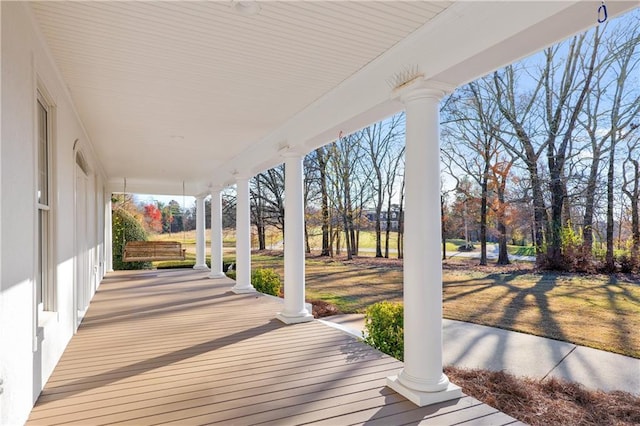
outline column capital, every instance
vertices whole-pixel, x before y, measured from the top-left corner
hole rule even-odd
[[[420,78],[418,78],[394,89],[392,93],[392,98],[400,101],[405,104],[415,100],[428,98],[440,100],[447,94],[455,90],[455,86],[445,83],[433,80],[427,80]]]
[[[305,154],[299,151],[299,148],[295,147],[291,147],[288,145],[286,145],[282,147],[278,150],[280,156],[286,159],[293,158],[304,158]]]

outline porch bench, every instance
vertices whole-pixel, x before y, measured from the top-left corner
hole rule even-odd
[[[185,260],[186,249],[183,249],[181,243],[176,241],[130,241],[126,243],[123,255],[123,262],[151,261],[172,260]]]

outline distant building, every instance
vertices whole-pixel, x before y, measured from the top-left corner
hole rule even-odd
[[[387,228],[388,219],[390,218],[390,223],[389,221],[391,231],[397,232],[399,228],[401,216],[402,216],[398,205],[392,205],[392,209],[389,211],[385,210],[381,211],[380,217],[381,223],[381,230],[386,232]],[[369,221],[368,229],[375,229],[376,215],[376,211],[373,209],[367,209],[364,211],[364,215]]]

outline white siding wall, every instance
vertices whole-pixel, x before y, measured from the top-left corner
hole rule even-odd
[[[74,322],[77,314],[74,304],[74,264],[77,249],[74,239],[74,223],[75,153],[73,147],[76,140],[91,170],[87,198],[90,202],[87,211],[87,248],[91,266],[97,266],[98,274],[90,273],[97,283],[102,277],[104,259],[99,258],[105,251],[98,248],[104,243],[103,217],[105,197],[102,190],[105,180],[63,84],[36,29],[28,6],[17,2],[1,2],[1,49],[2,55],[0,177],[0,249],[0,378],[3,382],[0,398],[0,425],[22,424],[74,332]],[[35,96],[39,83],[45,89],[55,107],[52,161],[53,168],[51,201],[53,218],[52,237],[52,275],[55,279],[57,305],[54,313],[44,325],[40,317],[37,342],[34,342],[35,318],[34,302],[35,258],[37,239],[35,193]]]

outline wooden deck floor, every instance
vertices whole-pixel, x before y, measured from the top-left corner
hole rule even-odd
[[[399,371],[401,363],[361,343],[347,334],[317,322],[286,326],[273,318],[282,307],[278,301],[262,295],[236,295],[230,292],[231,280],[207,280],[206,273],[189,270],[118,272],[108,275],[102,283],[77,334],[72,340],[32,411],[28,424],[66,424],[100,425],[113,423],[141,425],[154,424],[324,424],[328,425],[367,424],[371,425],[432,424],[511,424],[513,419],[469,397],[429,407],[418,408],[385,386],[385,377]]]

